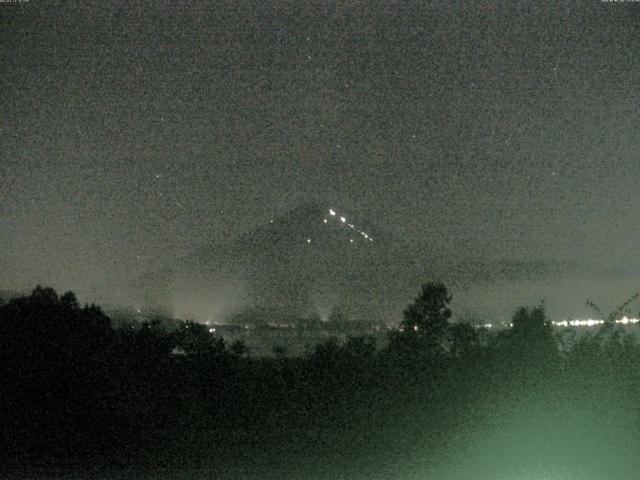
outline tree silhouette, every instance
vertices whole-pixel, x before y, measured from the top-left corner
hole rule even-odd
[[[315,350],[312,357],[317,360],[321,363],[326,362],[331,362],[340,357],[341,355],[341,347],[336,337],[333,336],[320,343],[315,346]]]
[[[456,323],[450,327],[450,354],[454,357],[458,358],[467,357],[478,350],[480,343],[480,337],[476,328],[474,328],[470,323]]]
[[[617,323],[623,316],[632,314],[628,307],[640,297],[640,293],[635,293],[624,302],[613,309],[609,314],[605,315],[598,305],[588,299],[586,304],[598,313],[603,322],[593,339],[597,342],[600,348],[609,355],[614,354],[622,348],[627,348],[624,344],[626,337],[623,326]]]
[[[0,429],[9,429],[15,437],[28,444],[30,438],[44,438],[46,442],[61,441],[64,437],[91,424],[109,408],[100,409],[99,405],[107,405],[103,399],[110,395],[109,386],[108,363],[113,352],[114,337],[109,318],[95,305],[81,307],[73,293],[68,292],[59,297],[54,289],[38,286],[27,296],[15,298],[0,308],[0,399],[0,420],[4,417],[9,422],[4,424],[0,421]]]
[[[235,340],[230,346],[230,352],[237,357],[242,357],[249,352],[249,349],[246,344],[243,340]]]
[[[542,304],[533,308],[521,307],[515,312],[512,322],[513,326],[510,332],[511,345],[513,349],[511,353],[514,359],[524,360],[529,367],[534,367],[542,364],[554,362],[557,357],[558,352],[553,333],[553,327],[551,321],[547,318],[544,305]]]
[[[73,292],[69,291],[60,296],[60,303],[64,306],[71,309],[75,309],[79,308],[79,304],[77,300],[76,296]]]
[[[376,352],[376,346],[375,339],[369,336],[349,336],[343,347],[347,355],[354,360],[363,361],[370,361],[374,356]]]
[[[398,353],[431,357],[441,356],[445,351],[449,325],[448,321],[451,316],[451,311],[448,306],[452,298],[445,285],[439,282],[429,282],[422,285],[420,295],[403,311],[403,318],[398,332],[393,332],[390,337],[390,349]]]
[[[15,298],[0,309],[0,333],[2,348],[16,357],[40,358],[45,362],[47,358],[64,356],[66,357],[93,356],[103,351],[112,334],[110,319],[95,305],[80,307],[74,293],[68,292],[59,297],[52,288],[37,286],[29,296]]]

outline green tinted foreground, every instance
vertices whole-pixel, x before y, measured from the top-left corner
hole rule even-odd
[[[287,479],[484,480],[578,480],[637,479],[639,471],[637,418],[632,396],[615,391],[615,381],[601,379],[578,386],[552,383],[522,387],[521,391],[457,392],[447,401],[426,403],[417,392],[390,397],[364,412],[354,412],[352,419],[328,428],[298,429],[284,428],[236,429],[224,431],[192,431],[187,434],[153,434],[143,441],[107,458],[95,457],[65,464],[36,466],[34,458],[27,469],[14,469],[14,478],[177,479]]]

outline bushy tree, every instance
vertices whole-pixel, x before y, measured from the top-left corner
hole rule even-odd
[[[558,356],[558,350],[554,336],[552,323],[546,315],[544,305],[542,304],[532,308],[526,307],[519,307],[513,317],[512,322],[513,326],[510,332],[509,338],[512,349],[511,354],[514,359],[520,359],[525,361],[529,367],[535,367],[546,363],[550,364],[556,361]]]
[[[249,353],[249,349],[245,342],[242,340],[235,340],[230,346],[230,350],[232,354],[239,358],[244,356]]]
[[[429,282],[422,285],[420,295],[403,311],[403,319],[398,330],[390,333],[389,342],[389,351],[407,365],[414,364],[417,360],[434,359],[442,357],[446,351],[449,324],[448,320],[451,316],[449,305],[452,297],[449,293],[445,285],[439,282]]]
[[[587,305],[591,307],[599,316],[603,323],[598,330],[592,340],[598,345],[604,355],[610,359],[620,355],[624,350],[628,350],[634,342],[625,332],[623,326],[616,322],[624,316],[632,316],[629,306],[640,297],[640,293],[636,293],[628,298],[626,301],[619,305],[606,315],[594,302],[587,300]]]
[[[374,338],[370,336],[349,336],[344,346],[345,353],[352,359],[362,361],[370,361],[374,356],[376,352],[376,343]]]
[[[312,358],[319,363],[331,363],[335,361],[342,356],[342,350],[337,338],[332,336],[320,343],[315,346],[314,353],[312,354]]]
[[[450,328],[450,355],[457,358],[467,357],[478,351],[480,347],[480,336],[477,329],[468,323],[455,323]]]
[[[51,288],[37,286],[30,295],[13,299],[6,305],[0,308],[0,345],[4,353],[16,357],[28,356],[33,359],[37,356],[45,362],[47,358],[64,356],[69,357],[94,356],[104,350],[112,334],[110,319],[95,305],[80,307],[74,293],[68,292],[60,296]]]

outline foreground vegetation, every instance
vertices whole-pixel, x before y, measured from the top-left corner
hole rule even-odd
[[[152,323],[137,329],[112,330],[109,318],[96,306],[80,306],[72,292],[59,296],[49,288],[36,288],[30,296],[15,299],[0,308],[0,414],[3,463],[18,477],[54,475],[63,470],[108,472],[134,468],[137,479],[152,471],[154,478],[197,478],[200,471],[222,478],[513,478],[513,474],[562,478],[561,471],[582,478],[636,478],[640,470],[639,425],[640,347],[633,337],[616,326],[613,315],[598,332],[575,337],[570,330],[555,334],[542,306],[518,309],[513,318],[513,328],[492,334],[464,324],[450,324],[449,295],[444,285],[429,282],[405,311],[403,323],[390,335],[388,347],[379,351],[368,337],[353,337],[343,344],[330,340],[317,346],[314,353],[305,357],[247,358],[241,344],[229,347],[198,324],[190,323],[171,333]],[[186,355],[172,354],[178,346]]]

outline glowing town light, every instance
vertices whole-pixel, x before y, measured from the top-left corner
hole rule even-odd
[[[589,318],[585,319],[567,319],[560,321],[552,321],[552,325],[556,327],[586,327],[588,328],[602,325],[606,323],[604,319],[594,319]],[[634,325],[640,323],[640,318],[629,318],[626,316],[623,317],[614,321],[615,324],[627,326],[628,325]],[[512,328],[514,324],[510,323],[504,323],[503,326]],[[495,325],[489,324],[485,324],[481,326],[487,328],[491,328]]]
[[[413,331],[418,331],[418,325],[414,325],[413,329],[415,330]]]
[[[308,244],[311,243],[311,239],[309,238],[308,237],[306,241]]]
[[[603,320],[587,319],[583,320],[578,319],[576,320],[572,320],[569,322],[571,326],[579,326],[592,327],[601,324],[605,323],[604,322]]]
[[[324,224],[328,223],[328,221],[325,217],[325,219],[323,219],[323,223],[326,223]]]
[[[329,212],[331,216],[335,216],[336,214],[336,213],[333,209],[329,209]]]
[[[211,333],[215,333],[216,331],[216,329],[214,328],[210,328],[209,331]]]
[[[351,237],[350,242],[350,243],[354,243],[354,241]]]
[[[341,222],[344,223],[346,222],[346,218],[344,217],[340,217]]]
[[[353,229],[355,229],[355,226],[353,224],[349,224],[349,227]]]

